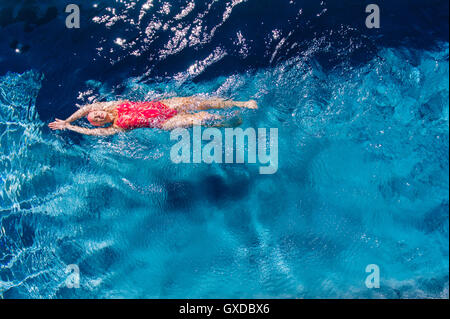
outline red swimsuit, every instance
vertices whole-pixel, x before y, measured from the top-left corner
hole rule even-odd
[[[161,128],[163,123],[177,114],[177,110],[172,109],[160,102],[132,102],[128,101],[119,105],[116,109],[118,114],[115,123],[116,126],[126,130],[138,128]]]

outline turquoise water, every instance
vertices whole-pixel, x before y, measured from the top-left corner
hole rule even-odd
[[[172,164],[169,154],[173,143],[166,132],[141,129],[129,133],[106,138],[88,137],[78,138],[68,133],[51,132],[36,112],[35,103],[45,75],[32,70],[19,74],[10,72],[0,77],[0,295],[4,298],[411,298],[448,298],[449,86],[448,42],[435,49],[385,48],[360,67],[344,64],[326,71],[306,55],[291,58],[275,66],[194,82],[188,70],[171,79],[143,84],[140,78],[129,77],[120,96],[137,100],[205,93],[239,99],[256,98],[260,106],[259,111],[245,111],[243,127],[277,127],[279,132],[279,171],[274,175],[258,175],[258,166],[243,164]],[[88,93],[112,101],[116,96],[108,85],[98,81],[85,82]],[[367,264],[379,264],[381,277],[380,289],[369,289],[364,285]],[[65,269],[71,263],[80,268],[80,289],[67,289]]]

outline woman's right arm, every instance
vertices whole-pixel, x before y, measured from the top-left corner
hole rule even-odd
[[[120,132],[123,132],[123,130],[120,130],[112,126],[105,128],[101,128],[89,129],[69,124],[65,127],[68,129],[81,134],[99,136],[107,136],[116,134]]]
[[[68,129],[78,133],[87,135],[104,136],[112,135],[125,131],[120,129],[113,126],[112,126],[105,128],[100,128],[90,129],[77,126],[71,124],[59,119],[56,119],[55,122],[50,123],[49,126],[52,130],[61,130]]]

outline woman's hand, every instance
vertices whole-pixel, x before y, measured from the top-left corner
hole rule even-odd
[[[49,123],[48,127],[49,126],[52,130],[64,130],[68,128],[69,123],[63,120],[57,119],[54,120],[56,121]]]
[[[83,134],[89,135],[102,136],[115,135],[113,134],[124,132],[124,130],[116,128],[112,125],[108,127],[104,128],[89,129],[73,125],[70,124],[70,122],[58,119],[54,119],[56,120],[48,125],[52,130],[62,130],[69,129],[69,130]]]

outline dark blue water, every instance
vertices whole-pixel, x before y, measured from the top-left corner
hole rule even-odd
[[[4,298],[105,298],[109,297],[184,298],[268,297],[285,298],[448,298],[448,135],[448,1],[377,1],[381,9],[381,29],[365,28],[365,6],[371,2],[351,1],[227,0],[191,1],[77,1],[81,9],[81,29],[65,28],[65,3],[58,1],[1,1],[0,10],[0,295]],[[143,100],[206,93],[234,99],[256,99],[260,106],[259,112],[244,112],[244,127],[275,127],[279,129],[279,170],[275,175],[261,176],[254,165],[198,164],[174,165],[169,158],[172,143],[167,132],[142,130],[107,138],[84,137],[70,132],[51,132],[45,125],[55,117],[64,118],[77,109],[77,104],[123,98]],[[367,264],[378,264],[381,272],[380,289],[369,289],[364,285]],[[80,266],[80,289],[67,289],[65,269],[69,264]]]

